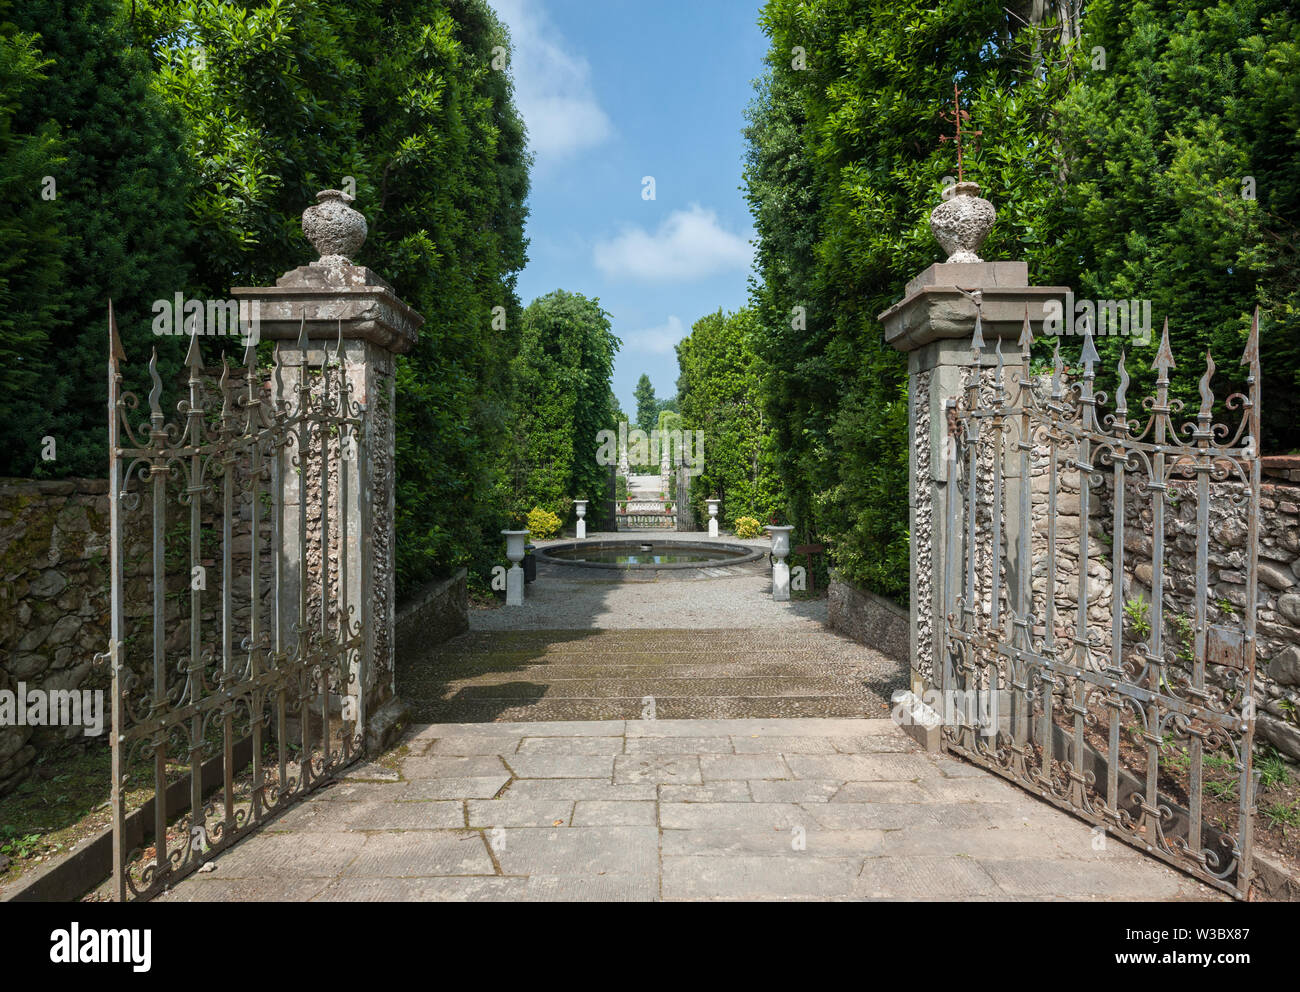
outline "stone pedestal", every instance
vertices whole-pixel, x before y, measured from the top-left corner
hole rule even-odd
[[[784,560],[790,552],[790,536],[793,526],[769,526],[765,528],[771,534],[771,550],[774,560],[772,568],[772,596],[775,601],[790,601],[790,569]]]
[[[577,540],[584,540],[587,536],[585,519],[588,501],[584,500],[575,500],[575,511],[577,516],[576,533]]]
[[[345,450],[330,455],[330,534],[347,536],[331,569],[333,592],[351,611],[351,622],[364,630],[362,651],[352,666],[353,681],[348,700],[339,700],[345,713],[355,712],[369,749],[385,745],[384,738],[401,726],[402,708],[395,691],[395,599],[394,468],[395,356],[413,348],[424,318],[400,300],[388,283],[366,267],[353,265],[341,250],[355,251],[364,239],[364,219],[346,230],[348,216],[308,231],[322,259],[282,275],[273,287],[242,287],[231,290],[235,298],[260,305],[261,338],[279,342],[284,372],[275,397],[297,407],[298,390],[305,377],[314,391],[326,380],[335,396],[341,382],[348,382],[361,424],[354,458]],[[302,575],[296,550],[300,533],[319,546],[319,509],[309,494],[306,521],[301,518],[299,499],[305,484],[308,494],[319,492],[321,463],[318,456],[279,466],[285,508],[281,552],[283,630],[298,622],[299,597],[304,581],[318,600],[321,583],[319,555],[308,566],[315,574]],[[320,373],[327,352],[331,363],[338,354],[341,368],[323,380]],[[340,524],[343,507],[337,495],[347,490],[346,528]],[[328,198],[331,209],[351,209]]]
[[[525,579],[524,572],[519,563],[523,560],[526,550],[525,546],[529,530],[501,531],[507,540],[507,558],[512,564],[506,575],[506,607],[522,607],[524,603]]]
[[[909,355],[909,524],[911,536],[910,579],[912,664],[911,689],[918,693],[935,684],[941,667],[941,635],[946,599],[943,568],[946,543],[948,429],[945,407],[960,398],[973,368],[971,344],[978,310],[985,344],[980,357],[981,370],[990,370],[996,363],[995,347],[999,341],[1005,366],[1009,369],[1021,363],[1019,340],[1027,314],[1035,336],[1041,334],[1047,302],[1065,300],[1066,288],[1029,286],[1027,266],[1024,262],[949,263],[934,263],[907,284],[905,298],[880,315],[887,342]],[[1003,531],[1013,542],[1005,559],[1012,565],[1017,559],[1013,536],[1019,533],[1016,506],[1009,504]],[[1009,450],[1003,472],[1009,486],[1019,477],[1019,460]],[[1017,576],[1007,576],[1008,588],[1017,588]]]
[[[717,515],[719,510],[720,500],[711,499],[706,501],[709,517],[708,533],[711,538],[717,538],[719,535],[719,527],[717,519]]]

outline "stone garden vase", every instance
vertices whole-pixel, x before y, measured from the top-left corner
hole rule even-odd
[[[321,256],[317,264],[336,265],[352,264],[350,258],[358,252],[366,240],[368,229],[364,216],[349,205],[354,198],[339,190],[322,190],[317,195],[317,203],[305,210],[302,219],[302,228],[305,235]]]
[[[943,190],[943,202],[931,212],[930,225],[933,235],[948,254],[948,263],[978,263],[984,261],[977,253],[987,237],[996,218],[996,210],[989,201],[979,196],[980,186],[973,182],[959,182]]]

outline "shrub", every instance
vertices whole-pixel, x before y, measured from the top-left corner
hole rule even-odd
[[[545,540],[557,536],[560,532],[562,524],[561,518],[555,514],[541,508],[536,507],[528,513],[526,526],[532,538]]]
[[[746,516],[737,519],[734,525],[735,535],[743,539],[751,539],[761,536],[762,532],[762,526],[758,520],[752,517]]]

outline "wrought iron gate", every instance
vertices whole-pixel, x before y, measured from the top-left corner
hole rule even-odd
[[[313,789],[360,754],[362,742],[363,629],[348,601],[348,502],[360,498],[347,463],[363,458],[360,410],[342,365],[342,341],[332,355],[320,344],[320,365],[309,365],[309,344],[303,332],[289,368],[277,345],[270,380],[266,381],[250,344],[242,371],[222,363],[216,384],[205,377],[196,336],[189,344],[188,398],[178,403],[179,421],[166,422],[156,350],[149,364],[148,420],[132,427],[138,396],[122,389],[123,352],[110,304],[109,402],[112,739],[113,888],[115,899],[148,898],[175,882]],[[152,848],[138,848],[151,834]]]
[[[978,319],[965,394],[948,409],[944,654],[940,685],[947,707],[943,746],[1093,823],[1108,833],[1241,898],[1249,891],[1254,782],[1252,767],[1258,531],[1260,374],[1257,313],[1242,362],[1247,367],[1246,392],[1232,394],[1222,404],[1236,427],[1215,423],[1214,362],[1207,352],[1196,419],[1176,424],[1184,403],[1170,397],[1171,356],[1167,321],[1155,361],[1155,392],[1132,411],[1127,393],[1130,381],[1121,355],[1113,407],[1093,385],[1099,358],[1090,335],[1068,382],[1058,342],[1051,379],[1030,374],[1028,315],[1022,333],[1020,366],[1005,367],[999,341],[990,366]],[[1245,580],[1245,604],[1239,607],[1209,598],[1209,573],[1230,567]],[[1241,520],[1245,545],[1226,550],[1210,531],[1212,506]],[[1175,548],[1195,569],[1195,589],[1170,589],[1165,552]]]

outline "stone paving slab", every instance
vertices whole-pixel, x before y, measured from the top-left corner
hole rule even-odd
[[[947,756],[927,754],[887,720],[640,721],[415,726],[391,753],[317,793],[215,859],[212,870],[189,877],[159,898],[172,901],[320,900],[331,901],[963,900],[1205,900],[1225,897],[983,770]]]

